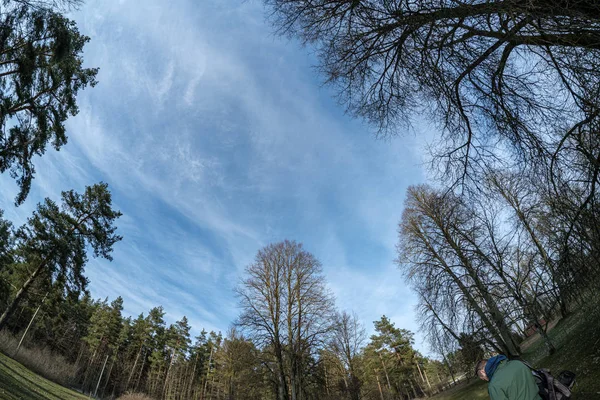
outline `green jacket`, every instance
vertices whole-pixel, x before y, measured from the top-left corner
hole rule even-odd
[[[496,370],[493,374],[488,386],[488,392],[491,400],[542,400],[538,393],[538,387],[535,382],[532,372],[528,367],[519,361],[514,360],[512,361],[502,361],[498,366]]]

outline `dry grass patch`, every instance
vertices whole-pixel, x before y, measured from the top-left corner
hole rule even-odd
[[[52,382],[31,371],[16,361],[6,356],[0,352],[0,399],[7,400],[88,400],[88,397]]]
[[[19,341],[16,337],[3,330],[0,334],[0,351],[12,357],[17,361],[31,370],[48,379],[64,386],[68,386],[76,371],[75,365],[71,364],[62,356],[52,352],[46,348],[37,348],[35,347],[29,348],[22,346],[16,356],[14,354]]]
[[[117,399],[118,400],[153,400],[153,399],[145,394],[141,393],[127,393]]]

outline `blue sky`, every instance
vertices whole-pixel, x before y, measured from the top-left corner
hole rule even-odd
[[[312,66],[316,63],[310,48],[273,34],[260,1],[205,0],[198,2],[148,0],[144,2],[126,1],[90,1],[72,15],[82,32],[92,38],[85,51],[86,65],[100,67],[98,86],[80,93],[80,114],[68,121],[69,143],[59,152],[51,150],[36,162],[37,173],[28,201],[17,209],[12,204],[18,189],[8,176],[0,176],[0,205],[9,219],[21,224],[43,197],[59,198],[61,191],[102,181],[109,182],[116,206],[124,213],[118,224],[123,241],[115,246],[113,262],[91,259],[86,269],[93,297],[124,297],[126,314],[136,315],[163,304],[169,323],[187,315],[197,335],[201,328],[225,331],[240,311],[232,290],[261,246],[285,239],[298,240],[323,263],[325,275],[340,309],[354,310],[371,332],[372,322],[385,313],[400,327],[416,331],[413,296],[394,265],[397,224],[400,218],[406,188],[427,179],[423,166],[424,140],[410,134],[388,141],[376,140],[367,126],[345,114]],[[426,350],[418,334],[416,347]]]

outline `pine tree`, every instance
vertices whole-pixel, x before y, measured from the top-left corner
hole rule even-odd
[[[173,388],[173,381],[177,382],[179,370],[186,361],[186,356],[189,349],[190,341],[190,327],[187,318],[184,316],[181,320],[170,326],[167,332],[166,347],[168,354],[168,365],[165,377],[164,388],[164,396],[167,400],[172,397],[173,392],[177,393],[177,387]]]
[[[3,1],[3,11],[0,15],[0,173],[7,171],[16,179],[20,190],[15,202],[20,205],[28,195],[34,173],[33,157],[44,153],[49,142],[58,151],[67,141],[64,123],[69,116],[78,113],[76,98],[78,91],[89,85],[94,87],[97,69],[83,68],[82,51],[89,38],[80,34],[74,22],[48,7],[32,6],[29,2]]]
[[[149,368],[147,380],[147,387],[146,392],[157,397],[162,394],[162,389],[163,377],[165,372],[166,356],[166,332],[164,318],[164,311],[162,306],[153,308],[149,313],[148,318],[152,328],[152,334],[148,360]]]
[[[417,354],[413,347],[413,335],[410,331],[398,328],[385,315],[379,320],[374,322],[376,333],[371,336],[371,341],[365,350],[370,369],[381,374],[381,383],[391,394],[404,395],[418,397],[417,390],[423,393],[424,391],[416,377],[418,375]]]
[[[28,220],[16,233],[16,248],[17,262],[32,271],[0,317],[0,330],[5,325],[21,300],[39,276],[45,273],[54,281],[63,281],[66,288],[80,290],[86,287],[87,279],[83,273],[87,258],[87,251],[88,246],[93,250],[94,256],[111,260],[112,246],[122,238],[116,234],[115,220],[122,214],[112,209],[111,195],[106,184],[101,183],[86,188],[84,194],[79,194],[72,190],[62,193],[62,203],[60,207],[48,198],[42,203]]]
[[[131,329],[131,340],[128,347],[128,354],[127,356],[133,363],[130,369],[127,373],[128,377],[123,389],[128,390],[135,381],[133,380],[134,376],[138,376],[138,369],[140,374],[143,367],[143,362],[145,358],[145,351],[148,347],[151,336],[151,327],[150,322],[146,319],[142,312],[133,323]]]

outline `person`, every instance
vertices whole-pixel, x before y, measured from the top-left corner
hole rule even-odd
[[[489,382],[488,387],[488,393],[491,400],[542,400],[538,393],[539,389],[530,368],[518,360],[508,360],[506,356],[502,355],[498,355],[488,359],[482,360],[477,363],[476,372],[479,378]]]

